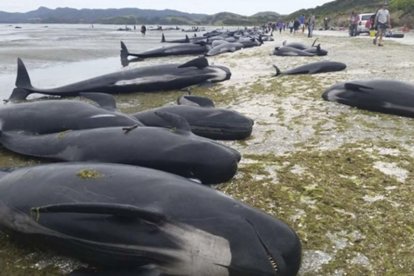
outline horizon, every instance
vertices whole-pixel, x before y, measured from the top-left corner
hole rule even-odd
[[[285,3],[280,3],[276,0],[270,3],[266,0],[261,0],[257,1],[252,5],[251,0],[240,0],[236,3],[228,0],[211,0],[207,1],[193,0],[182,0],[178,2],[173,2],[165,0],[146,0],[140,1],[139,5],[134,0],[120,0],[115,3],[111,0],[103,0],[98,3],[90,0],[62,0],[57,3],[53,0],[21,0],[17,1],[0,3],[0,11],[10,13],[25,13],[36,10],[42,7],[50,9],[65,8],[70,8],[79,10],[84,9],[115,9],[134,8],[147,10],[173,10],[190,13],[213,15],[222,12],[228,12],[246,16],[250,16],[260,12],[275,12],[282,15],[287,15],[302,9],[314,8],[329,2],[333,2],[333,0],[296,0]]]

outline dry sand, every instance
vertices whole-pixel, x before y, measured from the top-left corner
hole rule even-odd
[[[243,153],[239,174],[232,183],[218,187],[224,191],[254,206],[283,219],[297,231],[302,240],[304,252],[301,275],[408,275],[414,273],[413,253],[414,245],[414,215],[412,201],[414,193],[414,150],[413,145],[414,119],[373,113],[322,100],[321,95],[327,88],[336,83],[348,80],[390,79],[413,82],[414,52],[412,33],[402,40],[385,38],[384,47],[374,46],[370,37],[349,38],[346,33],[330,32],[319,32],[319,43],[330,52],[327,57],[280,57],[269,55],[275,46],[286,40],[290,42],[297,41],[310,45],[313,40],[303,35],[275,35],[275,42],[268,42],[264,46],[212,58],[211,62],[229,66],[233,74],[231,80],[223,84],[219,94],[214,94],[216,102],[239,111],[255,119],[254,131],[251,138],[242,143],[229,143]],[[286,76],[272,78],[274,71],[271,65],[276,64],[282,71],[299,65],[320,60],[340,61],[347,64],[346,71],[308,76]]]

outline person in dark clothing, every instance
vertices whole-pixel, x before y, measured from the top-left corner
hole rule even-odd
[[[294,27],[294,33],[295,33],[299,30],[300,24],[300,22],[297,18],[294,22],[293,29]]]
[[[359,15],[356,14],[355,11],[352,11],[352,12],[349,19],[350,25],[350,31],[349,29],[350,36],[355,36],[359,33],[357,33],[357,28],[359,20]]]
[[[144,35],[145,37],[146,31],[146,26],[144,25],[141,26],[141,31],[142,35]]]

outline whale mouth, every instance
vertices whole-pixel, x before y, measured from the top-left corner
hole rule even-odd
[[[215,75],[216,76],[210,79],[211,82],[219,82],[223,81],[228,80],[231,78],[231,74],[230,70],[226,67],[222,66],[215,66],[214,71]]]
[[[279,266],[277,262],[275,257],[272,254],[269,249],[264,242],[259,233],[252,222],[250,222],[246,217],[245,219],[247,222],[253,229],[260,244],[264,250],[266,254],[270,264],[274,271],[276,276],[279,272]]]

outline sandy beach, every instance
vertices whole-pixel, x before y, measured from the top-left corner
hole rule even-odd
[[[284,40],[301,42],[311,44],[312,39],[299,35],[293,36],[287,35],[275,36],[275,42],[266,44],[259,48],[217,57],[213,62],[230,65],[234,76],[219,93],[224,94],[229,107],[251,116],[255,121],[253,137],[245,142],[231,144],[243,153],[242,165],[235,181],[221,187],[226,192],[283,219],[297,230],[302,240],[304,252],[301,275],[378,275],[391,274],[408,275],[414,271],[414,264],[410,261],[414,244],[413,234],[414,214],[410,200],[414,192],[413,163],[414,153],[412,136],[414,123],[413,119],[364,111],[337,104],[323,101],[320,96],[327,88],[336,83],[348,80],[388,79],[413,82],[414,51],[411,38],[404,45],[395,40],[386,40],[383,48],[374,46],[370,37],[349,38],[345,33],[331,32],[322,36],[323,32],[318,32],[319,42],[330,53],[324,58],[304,57],[284,57],[268,56],[273,48]],[[273,77],[272,65],[276,64],[282,70],[317,60],[343,61],[348,66],[344,72],[315,75]]]
[[[224,143],[239,150],[242,155],[238,173],[233,180],[215,187],[225,193],[284,221],[298,233],[303,245],[303,261],[300,275],[411,275],[414,271],[413,255],[414,245],[414,211],[412,200],[414,193],[414,119],[365,111],[326,101],[320,97],[325,90],[336,83],[351,80],[391,79],[414,83],[414,33],[408,33],[404,39],[385,39],[383,47],[374,46],[370,37],[348,37],[345,32],[317,31],[313,38],[307,38],[305,34],[274,34],[274,42],[267,42],[261,46],[209,58],[209,63],[228,66],[233,74],[230,80],[211,87],[191,87],[192,94],[210,97],[218,107],[234,109],[254,119],[255,123],[252,136],[248,140]],[[66,273],[79,266],[77,262],[34,250],[16,246],[0,233],[0,265],[6,273],[26,273],[33,275]],[[123,95],[116,96],[119,109],[127,113],[174,102],[184,91],[173,91],[164,93]],[[273,65],[277,65],[282,71],[304,64],[321,60],[344,62],[348,66],[345,71],[323,74],[274,77]],[[314,38],[330,53],[324,57],[278,57],[271,54],[275,46],[280,46],[284,40],[311,45]],[[41,161],[20,157],[1,148],[1,167],[32,165]],[[46,47],[53,57],[52,64],[80,61],[83,57],[81,51],[75,53],[80,55],[70,60],[62,59],[47,43]],[[189,56],[159,59],[151,59],[130,65],[135,66],[165,62],[187,61]],[[118,54],[103,48],[93,51],[93,45],[87,50],[98,58],[115,58]],[[4,69],[8,75],[1,80],[8,83],[13,74],[9,67]],[[48,85],[56,84],[54,73],[49,78],[42,76]],[[119,45],[119,33],[116,42],[110,42],[110,36],[104,38],[108,46]],[[17,56],[11,56],[6,63],[11,65]],[[69,79],[78,78],[80,73],[76,71]],[[47,70],[40,65],[31,64],[39,70]],[[8,89],[0,93],[4,97],[8,95]],[[141,39],[128,37],[132,41]]]

